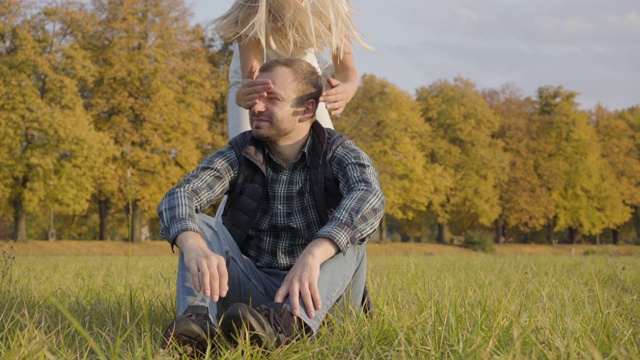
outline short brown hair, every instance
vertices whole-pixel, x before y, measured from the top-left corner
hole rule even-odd
[[[319,103],[319,99],[323,91],[323,81],[316,68],[306,61],[295,58],[278,58],[265,62],[260,68],[259,73],[271,72],[277,68],[281,67],[289,69],[292,71],[297,81],[297,96],[294,101],[294,106],[302,106],[310,99],[314,100],[317,108]]]

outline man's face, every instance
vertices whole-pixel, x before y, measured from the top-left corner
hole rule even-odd
[[[292,71],[290,69],[282,67],[276,67],[273,71],[258,74],[257,79],[270,79],[273,89],[267,93],[267,97],[258,100],[256,104],[249,110],[250,114],[250,123],[253,136],[261,140],[279,143],[284,141],[301,131],[298,121],[303,113],[304,107],[298,107],[294,106],[295,100],[297,96],[297,83]]]

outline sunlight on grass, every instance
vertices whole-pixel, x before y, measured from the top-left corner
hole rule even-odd
[[[640,256],[591,256],[489,255],[470,253],[434,255],[422,254],[385,254],[371,250],[369,260],[369,285],[375,308],[374,319],[349,313],[338,313],[329,319],[314,340],[304,340],[282,349],[267,353],[244,342],[234,349],[224,341],[213,347],[210,355],[231,359],[305,359],[311,357],[320,359],[509,358],[640,358]],[[0,359],[110,359],[175,358],[173,354],[159,350],[162,331],[173,318],[175,311],[174,291],[177,256],[170,254],[149,256],[133,255],[17,256],[13,265],[11,283],[4,283],[0,291]]]

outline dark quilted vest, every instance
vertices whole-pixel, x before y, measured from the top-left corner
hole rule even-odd
[[[250,131],[246,131],[230,140],[229,144],[233,147],[239,160],[239,170],[237,180],[229,189],[227,201],[223,215],[223,222],[234,239],[239,246],[243,243],[248,234],[249,229],[255,221],[260,207],[267,195],[264,143],[252,137]],[[347,138],[344,134],[322,127],[318,122],[314,122],[311,129],[311,136],[313,136],[310,164],[310,177],[311,193],[317,209],[320,219],[323,224],[327,223],[331,214],[339,204],[342,198],[339,188],[338,178],[332,172],[329,161],[334,152]]]

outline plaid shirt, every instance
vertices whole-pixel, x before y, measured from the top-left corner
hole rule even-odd
[[[259,267],[289,269],[304,249],[313,239],[322,237],[330,239],[336,243],[342,253],[348,252],[354,238],[361,242],[375,230],[383,214],[385,203],[376,173],[370,158],[350,141],[346,141],[336,150],[331,159],[331,168],[338,177],[343,199],[326,224],[322,224],[318,215],[311,195],[309,173],[310,152],[312,136],[297,159],[285,167],[270,155],[266,157],[267,197],[259,210],[258,215],[241,250]],[[172,243],[179,234],[186,231],[198,232],[197,213],[208,207],[224,194],[236,179],[240,163],[230,145],[209,156],[177,186],[170,190],[159,205],[158,212],[161,223],[160,235]]]

